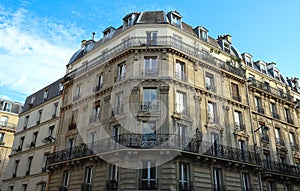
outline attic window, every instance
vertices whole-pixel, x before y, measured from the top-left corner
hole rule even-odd
[[[207,41],[207,31],[201,29],[200,32],[200,38],[205,41]]]
[[[246,56],[245,59],[246,64],[251,67],[252,67],[252,61],[250,57],[248,56]]]
[[[46,99],[48,98],[48,90],[46,90],[45,89],[43,98]]]
[[[124,19],[124,27],[126,28],[132,25],[133,23],[133,21],[132,16],[130,16]]]
[[[266,74],[266,65],[265,64],[261,64],[261,72],[265,74]]]
[[[230,44],[226,42],[223,42],[223,45],[224,51],[230,54]]]
[[[178,16],[174,14],[172,14],[171,19],[171,23],[177,27],[181,28],[181,17]]]
[[[275,79],[280,80],[279,73],[278,71],[274,71],[274,77]]]
[[[30,104],[33,104],[35,100],[35,96],[32,96],[30,102]]]

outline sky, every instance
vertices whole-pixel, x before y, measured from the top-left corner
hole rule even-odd
[[[292,0],[287,2],[275,0],[226,0],[205,1],[197,0],[147,0],[112,0],[108,1],[104,0],[99,1],[91,0],[53,0],[49,1],[35,0],[0,0],[0,98],[16,101],[23,103],[26,97],[41,89],[64,75],[66,70],[66,65],[73,53],[81,47],[81,40],[91,38],[93,32],[97,33],[94,39],[99,40],[104,29],[110,26],[117,28],[122,25],[122,19],[127,13],[144,11],[161,10],[167,12],[177,10],[182,16],[183,21],[193,27],[202,26],[208,29],[211,37],[216,38],[220,35],[228,34],[232,35],[232,45],[238,49],[240,53],[247,52],[253,56],[254,61],[261,60],[268,62],[275,62],[281,73],[286,77],[300,77],[300,57],[298,52],[300,43],[300,0]]]

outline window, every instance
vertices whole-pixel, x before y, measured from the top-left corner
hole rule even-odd
[[[2,110],[5,111],[10,112],[11,110],[11,106],[12,104],[8,102],[3,101],[2,104]]]
[[[171,23],[175,26],[181,28],[181,17],[180,16],[173,13],[171,16]]]
[[[58,105],[58,103],[54,103],[53,108],[53,113],[52,118],[55,118],[57,113]]]
[[[48,90],[45,90],[44,93],[43,98],[46,99],[48,98]]]
[[[110,173],[109,171],[110,175],[109,182],[109,186],[108,186],[110,190],[118,190],[118,184],[119,170],[117,164],[118,163],[113,163],[115,164],[110,164]]]
[[[222,191],[223,189],[222,173],[221,169],[219,168],[213,168],[213,177],[214,191]]]
[[[10,186],[9,189],[10,187],[10,191],[13,191],[14,190],[14,186]]]
[[[158,74],[158,68],[157,57],[145,57],[144,60],[144,76],[157,76]]]
[[[183,114],[187,115],[188,114],[187,111],[188,113],[187,105],[186,94],[182,92],[178,91],[176,93],[176,103],[175,105],[176,109],[176,113]]]
[[[94,104],[93,110],[92,112],[92,116],[90,118],[90,123],[94,122],[99,121],[101,116],[100,117],[101,113],[101,110],[100,101],[96,101]]]
[[[288,123],[293,124],[293,121],[291,115],[290,109],[285,108],[284,110],[285,114],[286,120]]]
[[[200,31],[200,38],[205,41],[207,41],[208,38],[207,31],[206,31],[202,29]]]
[[[69,184],[69,176],[70,172],[68,171],[64,171],[63,174],[63,178],[62,185],[63,187],[67,187]]]
[[[72,113],[71,123],[70,124],[68,130],[76,129],[77,127],[78,112],[78,110],[73,110]]]
[[[18,150],[21,151],[22,150],[25,138],[25,136],[24,136],[20,138],[19,146]]]
[[[12,176],[14,179],[16,177],[19,164],[19,160],[17,160],[16,159],[15,164],[14,172]]]
[[[276,191],[275,183],[273,182],[268,182],[268,188],[269,190],[267,191]]]
[[[115,127],[114,125],[112,132],[112,137],[115,139],[113,140],[118,140],[119,139],[120,131],[120,127],[121,126],[117,125]]]
[[[39,191],[46,191],[46,182],[45,184],[44,182],[40,184],[39,187]]]
[[[224,51],[228,53],[229,55],[230,53],[230,44],[224,41],[223,40],[223,45]]]
[[[126,74],[126,64],[124,63],[122,63],[118,65],[118,75],[117,80],[119,81],[124,79]]]
[[[231,83],[232,91],[232,98],[235,100],[240,102],[241,100],[241,98],[239,92],[239,88],[237,84],[233,83]]]
[[[271,113],[274,118],[279,119],[279,114],[277,112],[276,104],[272,102],[270,104],[270,109]]]
[[[243,124],[242,115],[243,114],[239,111],[234,111],[234,122],[235,120],[234,128],[238,130],[245,130],[245,128]]]
[[[186,80],[185,71],[185,63],[177,60],[176,62],[175,75],[176,78],[182,80]]]
[[[269,142],[268,129],[265,125],[265,123],[259,122],[259,127],[258,128],[260,132],[262,140],[268,142]]]
[[[94,90],[95,91],[97,91],[101,89],[103,85],[103,78],[102,74],[100,75],[98,75],[97,78],[96,86]]]
[[[44,153],[44,155],[42,165],[42,172],[41,170],[42,173],[46,172],[47,156],[48,158],[49,153]]]
[[[258,112],[264,114],[264,110],[262,106],[262,102],[260,97],[255,96],[255,100],[254,98],[255,102],[255,105]]]
[[[89,148],[93,150],[94,148],[95,141],[96,137],[96,132],[94,131],[95,132],[91,132],[89,135],[88,141],[89,145]]]
[[[187,139],[187,129],[185,125],[179,124],[178,125],[178,143],[181,149],[184,149],[185,147],[188,143],[186,139]]]
[[[35,147],[36,145],[37,138],[38,134],[38,131],[37,131],[33,133],[33,136],[32,141],[30,147]]]
[[[23,191],[27,191],[27,184],[23,184]]]
[[[92,183],[93,173],[93,168],[91,167],[87,167],[85,170],[85,183],[87,184],[91,184]]]
[[[78,85],[77,85],[75,90],[75,94],[73,98],[73,102],[74,101],[78,100],[81,96],[82,92],[82,85],[80,84]]]
[[[243,160],[247,159],[245,158],[247,153],[247,150],[246,145],[244,140],[239,140],[238,143],[239,148],[241,152],[242,161]]]
[[[284,146],[284,142],[282,138],[281,132],[279,128],[275,128],[275,132],[276,144],[278,144],[282,146]]]
[[[289,184],[285,184],[284,187],[284,191],[292,191],[292,186]]]
[[[208,117],[207,115],[208,119],[208,122],[213,123],[217,123],[218,121],[217,110],[216,103],[210,102],[209,100],[208,105]]]
[[[266,65],[265,64],[261,64],[260,66],[261,68],[261,72],[265,74],[266,74]]]
[[[156,161],[144,161],[142,162],[141,183],[141,189],[155,189],[157,188],[156,169]]]
[[[130,17],[124,19],[124,26],[125,28],[131,26],[133,23],[132,15],[128,16]]]
[[[148,122],[143,122],[142,125],[142,134],[143,132],[142,141],[142,146],[145,147],[151,147],[156,145],[156,122],[152,122],[146,121]]]
[[[157,89],[155,88],[144,88],[143,92],[143,96],[142,111],[147,111],[158,110],[157,95]]]
[[[279,88],[278,88],[278,96],[283,97],[284,97],[283,94],[284,96],[283,89]]]
[[[249,173],[242,173],[242,181],[243,191],[247,191],[251,190],[251,186],[250,177]]]
[[[217,133],[213,133],[212,131],[211,136],[212,149],[212,153],[215,157],[216,156],[219,154],[219,145],[220,141],[219,136]]]
[[[38,113],[36,125],[37,123],[37,125],[40,124],[42,115],[42,110],[39,110]]]
[[[250,85],[255,85],[256,81],[255,76],[251,74],[249,74],[248,81]]]
[[[27,167],[26,176],[30,175],[31,166],[32,164],[33,156],[29,156],[31,157],[28,157],[28,163]]]
[[[270,92],[270,86],[269,82],[265,81],[263,83],[263,89],[268,92]]]
[[[30,104],[33,104],[35,100],[35,96],[32,96],[30,100]]]
[[[179,190],[189,190],[190,188],[190,167],[189,163],[181,162],[179,162]]]
[[[74,138],[72,138],[68,140],[67,145],[68,154],[68,158],[71,158],[72,154],[72,150],[74,146]]]
[[[27,127],[29,119],[29,115],[27,115],[24,120],[24,125],[23,129],[25,130]]]
[[[252,67],[252,59],[248,56],[246,56],[245,59],[246,64],[251,67]]]
[[[124,94],[122,90],[121,92],[117,93],[115,99],[115,105],[116,103],[115,108],[116,115],[117,114],[123,113],[123,100]]]
[[[157,32],[155,31],[153,32],[146,32],[147,38],[147,45],[156,45],[157,43]]]
[[[280,76],[278,71],[274,71],[274,78],[278,80],[280,80],[280,77],[278,76]]]
[[[0,145],[4,145],[4,141],[5,133],[0,133]]]
[[[8,123],[8,119],[10,119],[6,116],[1,116],[0,123],[1,126],[6,127]]]
[[[49,127],[48,134],[49,137],[53,137],[53,133],[55,126],[53,125]]]
[[[299,150],[298,145],[296,141],[296,138],[295,133],[291,132],[289,132],[290,144],[293,150],[298,150],[298,148]]]
[[[212,74],[208,73],[206,73],[205,78],[205,85],[207,90],[214,92],[216,91],[214,83],[214,76]]]
[[[63,85],[61,81],[58,86],[60,86],[58,88],[60,93],[61,92],[63,91]]]

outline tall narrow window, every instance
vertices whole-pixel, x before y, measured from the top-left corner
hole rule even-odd
[[[115,97],[115,105],[116,103],[115,108],[115,113],[118,114],[123,113],[123,100],[124,94],[122,90],[121,92],[117,93]]]
[[[32,141],[30,145],[30,147],[35,147],[36,145],[37,138],[38,134],[38,131],[37,131],[33,133],[33,136]]]
[[[239,88],[237,84],[233,83],[231,83],[232,91],[232,98],[237,101],[241,101],[240,93],[239,92]]]
[[[234,124],[235,128],[235,129],[240,130],[245,130],[245,128],[243,124],[242,115],[243,114],[239,111],[234,111],[234,116],[235,126]]]
[[[45,153],[43,158],[42,169],[41,173],[42,171],[42,173],[46,172],[47,158],[49,154],[50,153]]]
[[[23,129],[24,131],[27,127],[29,119],[29,115],[27,115],[24,120],[24,124]]]
[[[31,166],[32,164],[33,156],[32,156],[28,158],[28,162],[27,167],[26,176],[30,175]]]
[[[62,186],[66,188],[66,186],[67,188],[69,184],[70,172],[68,171],[64,171],[63,174],[63,179]]]
[[[218,121],[217,111],[216,104],[212,102],[209,101],[208,104],[208,111],[207,109],[208,114],[207,119],[208,117],[208,122],[213,123],[217,123]]]
[[[176,78],[182,80],[186,80],[185,69],[185,63],[177,60],[176,62],[175,75]]]
[[[74,138],[72,138],[68,140],[67,146],[68,154],[68,158],[71,158],[72,156],[72,152],[74,145]]]
[[[292,191],[292,186],[289,184],[284,184],[284,191]]]
[[[214,191],[222,191],[223,189],[222,171],[220,168],[213,168],[213,179],[214,187]]]
[[[55,127],[53,124],[51,127],[50,125],[48,132],[48,136],[54,138],[53,132]]]
[[[188,113],[187,105],[186,94],[182,92],[177,91],[176,94],[176,112],[182,114],[186,114],[184,115],[188,114],[187,111]]]
[[[92,110],[92,115],[90,117],[90,123],[96,122],[100,120],[101,116],[101,105],[100,101],[96,101],[94,104],[94,106]]]
[[[290,109],[285,108],[284,110],[285,112],[286,121],[291,124],[293,124],[293,122],[291,114]]]
[[[95,89],[95,91],[97,91],[101,89],[103,85],[103,78],[102,74],[97,76],[97,81]]]
[[[39,110],[38,113],[36,125],[37,123],[37,125],[41,123],[42,111],[44,110]]]
[[[267,191],[276,191],[275,183],[270,181],[269,183],[268,181],[268,188],[269,190]]]
[[[144,88],[143,92],[143,96],[142,111],[147,111],[158,110],[157,95],[157,89],[155,88]]]
[[[78,114],[78,110],[73,110],[72,113],[71,124],[70,122],[68,130],[76,129],[77,127]]]
[[[292,149],[294,150],[298,150],[299,149],[298,145],[296,141],[295,133],[291,132],[289,132],[290,144]]]
[[[272,102],[270,102],[270,109],[271,113],[274,118],[279,119],[279,114],[277,112],[276,104]]]
[[[276,143],[282,146],[284,146],[284,142],[282,138],[281,132],[279,128],[275,128],[275,133]]]
[[[189,163],[181,162],[179,164],[179,190],[190,190],[190,167]]]
[[[15,166],[14,171],[12,177],[15,178],[17,174],[19,164],[19,160],[16,160],[15,162]]]
[[[5,133],[0,133],[0,145],[4,145],[4,141]]]
[[[251,186],[250,177],[249,173],[242,173],[242,182],[243,186],[242,184],[243,188],[243,191],[247,191],[251,190]]]
[[[85,183],[91,185],[92,184],[93,172],[93,168],[91,167],[87,167],[85,170]]]
[[[95,130],[93,133],[92,131],[89,135],[88,141],[89,145],[89,148],[93,150],[95,145],[96,134]]]
[[[27,191],[27,184],[23,184],[23,190],[21,191]]]
[[[186,139],[187,139],[187,132],[186,128],[187,129],[185,125],[179,124],[178,125],[178,143],[180,148],[182,149],[186,148],[185,147],[188,143]]]
[[[147,38],[147,45],[157,45],[157,32],[155,31],[151,32],[146,32]]]
[[[118,188],[119,171],[117,164],[118,163],[113,163],[115,164],[111,164],[110,167],[110,175],[109,184],[108,186],[110,190],[117,190]]]
[[[208,73],[206,73],[205,78],[205,85],[207,90],[214,92],[216,91],[214,83],[214,76],[212,74]]]
[[[239,140],[238,142],[241,155],[242,160],[244,161],[248,158],[246,158],[247,154],[246,156],[247,152],[247,148],[244,140]]]
[[[45,89],[43,98],[46,99],[48,98],[48,90],[46,90]]]
[[[25,138],[25,136],[24,136],[20,138],[19,147],[18,146],[18,151],[21,151],[22,150]]]
[[[156,162],[154,161],[143,161],[142,163],[141,182],[141,186],[140,184],[141,189],[157,189],[156,168]]]
[[[264,110],[262,106],[262,102],[260,97],[255,96],[255,100],[254,98],[255,102],[255,104],[257,111],[258,112],[264,114]]]
[[[254,75],[253,74],[249,74],[248,80],[250,85],[255,85],[256,84],[256,80]]]
[[[78,100],[81,96],[82,92],[82,85],[80,84],[78,85],[77,85],[75,90],[75,94],[73,98],[73,102],[74,101]]]
[[[264,64],[259,65],[261,66],[261,72],[266,74],[266,65]]]
[[[145,57],[144,60],[144,76],[157,76],[158,74],[158,68],[157,57]]]
[[[142,125],[142,131],[143,133],[142,138],[142,146],[145,147],[152,147],[156,145],[156,122],[152,122],[146,121],[148,122],[143,122]]]
[[[220,140],[219,135],[217,133],[213,133],[212,131],[211,136],[212,149],[211,147],[212,150],[211,151],[214,156],[218,156],[219,155],[219,151],[218,147],[219,149]]]
[[[1,126],[6,127],[8,124],[8,119],[10,119],[6,116],[1,116],[0,123]]]
[[[53,111],[52,118],[55,118],[57,114],[58,107],[58,103],[54,103],[53,107]]]
[[[118,65],[118,78],[117,76],[118,79],[117,80],[119,81],[124,79],[126,74],[126,64],[124,63],[122,63]]]

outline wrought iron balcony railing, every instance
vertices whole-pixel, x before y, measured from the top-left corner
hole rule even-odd
[[[187,181],[179,180],[179,182],[177,183],[179,183],[178,187],[179,189],[177,190],[182,191],[192,191],[192,188],[193,186],[191,181]]]
[[[143,102],[141,105],[141,111],[145,112],[154,111],[158,111],[159,109],[158,102],[156,101],[153,101],[149,102]]]
[[[172,47],[181,51],[187,54],[198,58],[223,69],[231,73],[244,77],[246,72],[242,69],[231,65],[211,56],[209,53],[203,51],[197,47],[177,40],[171,36],[157,36],[155,47],[164,46]],[[100,63],[102,63],[106,60],[113,57],[122,52],[130,48],[140,48],[147,45],[147,37],[131,37],[126,40],[106,51],[90,62],[88,64],[78,68],[67,74],[64,78],[65,81],[69,81],[73,79],[77,75],[79,75],[88,70],[94,67]]]
[[[300,171],[299,167],[298,167],[294,165],[285,164],[269,160],[263,160],[263,167],[265,171],[279,173],[283,174],[292,175],[300,176]]]
[[[118,136],[100,140],[87,144],[82,144],[71,149],[67,149],[56,152],[48,155],[47,160],[47,165],[61,162],[80,158],[87,157],[92,155],[101,154],[111,151],[116,151],[122,149],[133,149],[131,148],[140,149],[172,149],[181,150],[198,154],[203,155],[216,157],[247,163],[260,164],[259,155],[253,152],[231,147],[224,145],[209,142],[201,141],[201,138],[198,136],[195,138],[184,137],[179,135],[169,134],[155,134],[151,137],[147,134],[148,135],[134,134],[123,134]]]
[[[252,81],[249,85],[257,88],[267,92],[275,96],[279,97],[288,101],[292,101],[292,96],[290,94],[281,92],[276,88],[271,87],[269,84],[256,80],[254,81]]]
[[[142,190],[157,190],[158,186],[158,179],[140,179],[139,182],[139,189]]]
[[[284,140],[281,138],[276,138],[275,141],[276,139],[276,144],[283,146],[285,146]]]
[[[108,180],[106,184],[106,188],[110,191],[114,190],[118,190],[118,180]]]
[[[102,84],[99,84],[97,85],[93,88],[94,93],[95,92],[99,91],[102,87]]]

